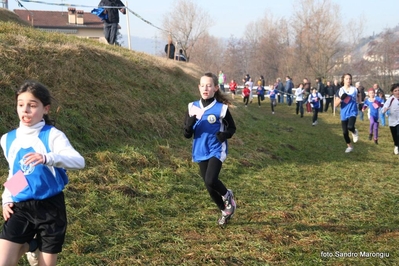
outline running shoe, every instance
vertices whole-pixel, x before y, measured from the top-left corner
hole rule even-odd
[[[358,130],[356,129],[355,129],[355,133],[352,133],[353,141],[355,144],[357,142],[359,138],[358,134]]]

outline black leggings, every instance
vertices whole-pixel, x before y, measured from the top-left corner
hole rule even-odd
[[[227,194],[227,190],[225,186],[219,179],[219,174],[222,166],[222,162],[218,159],[213,157],[208,160],[200,162],[199,165],[201,177],[203,178],[207,190],[212,199],[216,204],[220,210],[224,210],[225,206],[223,200],[221,196]]]
[[[243,99],[243,102],[246,104],[244,105],[248,105],[249,97],[250,96],[245,96]]]
[[[318,116],[319,109],[317,108],[311,108],[313,109],[313,113],[312,122],[314,123],[316,120],[317,122]]]
[[[350,117],[349,118],[349,119],[341,122],[343,133],[344,138],[347,144],[350,144],[351,142],[349,135],[349,131],[352,131],[350,132],[355,133],[355,127],[356,117],[352,117],[354,116]]]
[[[394,126],[396,127],[390,127],[391,134],[394,142],[394,145],[398,147],[399,145],[399,125]]]

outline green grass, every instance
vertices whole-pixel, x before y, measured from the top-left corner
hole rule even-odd
[[[241,99],[237,98],[231,111],[237,125],[237,132],[229,142],[229,155],[221,170],[220,179],[235,192],[238,208],[235,216],[226,229],[220,229],[216,223],[219,213],[206,191],[196,164],[191,162],[191,142],[182,136],[182,122],[188,102],[200,98],[196,87],[202,71],[190,64],[180,64],[119,48],[57,34],[44,33],[10,23],[0,22],[0,134],[18,125],[12,91],[27,78],[38,79],[50,88],[56,100],[51,116],[57,118],[57,126],[67,134],[73,144],[86,158],[86,169],[79,171],[69,171],[70,183],[65,190],[69,223],[64,251],[59,255],[59,265],[398,265],[399,225],[397,170],[398,156],[393,155],[393,145],[388,127],[380,127],[379,146],[368,140],[368,121],[356,122],[361,136],[352,154],[344,154],[345,146],[338,116],[321,113],[318,126],[312,127],[310,114],[301,119],[294,114],[294,108],[278,104],[275,115],[271,114],[268,99],[258,108],[255,102],[244,109]],[[390,253],[388,258],[336,257],[336,252],[377,252]],[[0,174],[4,183],[7,173],[7,165],[3,157],[0,161]],[[332,257],[321,257],[321,252],[332,253]],[[26,259],[22,259],[19,265],[27,265]]]

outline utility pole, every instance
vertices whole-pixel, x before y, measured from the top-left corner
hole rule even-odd
[[[128,5],[128,1],[126,0],[126,4],[127,10],[126,14],[127,26],[128,42],[128,47],[130,51],[131,49],[131,41],[130,30],[129,15]]]
[[[2,2],[1,0],[2,6],[2,8],[8,9],[8,0],[3,0]]]

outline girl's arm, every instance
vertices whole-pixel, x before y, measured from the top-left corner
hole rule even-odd
[[[230,138],[235,134],[236,130],[236,126],[232,116],[229,110],[230,109],[227,109],[226,114],[223,120],[223,124],[224,123],[226,127],[224,133],[226,133],[226,137],[229,138]]]
[[[49,140],[50,152],[45,155],[46,165],[68,169],[80,169],[84,168],[85,164],[85,160],[80,154],[80,153],[75,150],[64,133],[56,128],[52,128],[49,134]]]

